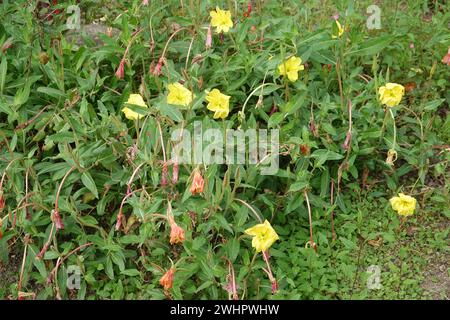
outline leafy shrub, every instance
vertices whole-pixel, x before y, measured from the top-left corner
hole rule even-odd
[[[339,284],[352,279],[358,268],[342,258],[357,248],[354,238],[346,238],[361,226],[360,212],[353,203],[370,176],[384,186],[381,203],[401,190],[416,196],[430,174],[439,179],[446,178],[449,134],[448,91],[449,67],[440,62],[450,43],[446,22],[450,15],[438,3],[429,22],[408,18],[422,9],[413,4],[406,10],[382,4],[383,24],[381,30],[366,30],[366,3],[340,0],[335,8],[294,2],[255,1],[250,12],[245,1],[220,3],[222,9],[230,9],[234,25],[227,34],[212,33],[211,47],[205,46],[208,39],[209,11],[214,9],[217,2],[153,1],[147,6],[136,0],[122,4],[111,2],[103,7],[91,1],[79,1],[84,20],[94,20],[106,14],[106,23],[119,31],[80,39],[77,31],[67,31],[68,5],[44,6],[45,1],[2,1],[0,41],[4,48],[0,66],[0,141],[2,178],[0,193],[4,200],[0,246],[1,259],[7,262],[9,251],[18,246],[26,254],[19,283],[10,285],[13,297],[36,293],[38,298],[187,299],[224,299],[233,294],[233,278],[239,298],[314,298],[335,297]],[[273,175],[262,175],[256,165],[222,164],[175,164],[169,161],[174,145],[170,138],[176,129],[184,128],[193,133],[195,121],[200,121],[203,129],[279,129],[280,151],[279,170]],[[269,220],[280,238],[272,247],[268,258],[279,289],[272,287],[263,255],[255,252],[244,231],[258,223],[255,214]],[[407,90],[400,106],[390,109],[381,104],[376,93],[387,81],[403,84]],[[230,111],[226,119],[213,119],[213,112],[207,109],[206,92],[216,88],[230,97]],[[187,109],[167,104],[168,85],[180,81],[196,95]],[[280,74],[278,66],[291,56],[301,57],[304,67],[295,83]],[[148,108],[127,105],[134,111],[145,116],[138,121],[130,120],[121,112],[131,94],[141,94]],[[79,266],[83,279],[80,290],[67,289],[68,267]],[[167,214],[185,231],[183,243],[169,243],[171,230]],[[204,180],[203,192],[193,195],[190,189],[196,168]],[[337,260],[336,271],[329,269],[319,255],[333,255]],[[344,33],[335,39],[336,25],[331,16],[338,10]],[[398,158],[393,165],[386,163],[387,152],[394,146]],[[444,195],[430,193],[438,203],[448,203],[448,189]],[[159,280],[174,266],[173,283]],[[340,254],[332,253],[337,241],[344,246]],[[330,229],[335,214],[340,220]],[[58,229],[58,214],[64,229]],[[412,177],[414,184],[404,185]],[[178,170],[178,179],[171,180]]]

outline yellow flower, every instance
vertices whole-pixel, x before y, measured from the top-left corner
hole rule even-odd
[[[215,112],[213,118],[216,119],[221,118],[223,119],[227,117],[229,112],[229,102],[230,96],[225,95],[221,93],[218,89],[214,89],[208,93],[205,99],[209,102],[207,106],[207,109]]]
[[[416,199],[410,196],[399,193],[399,197],[393,197],[389,200],[393,209],[393,210],[397,211],[398,214],[402,216],[408,216],[413,214],[416,206]]]
[[[334,39],[340,37],[341,37],[344,32],[344,28],[341,25],[338,20],[335,20],[337,28],[338,34],[333,34],[332,37]]]
[[[222,10],[217,7],[215,11],[210,11],[211,23],[212,26],[216,28],[216,32],[218,33],[222,32],[226,33],[230,30],[229,29],[233,27],[233,23],[231,19],[231,15],[230,11],[226,10]]]
[[[402,85],[394,83],[386,83],[386,85],[379,88],[379,92],[381,103],[387,105],[388,107],[392,107],[397,105],[401,102],[405,89]]]
[[[144,101],[142,96],[139,94],[130,94],[130,96],[126,104],[136,105],[142,107],[148,108],[148,107]],[[143,115],[136,112],[127,107],[123,107],[122,111],[127,119],[134,120],[139,119],[143,117]]]
[[[252,242],[252,246],[255,248],[256,252],[267,251],[275,241],[279,239],[278,235],[266,219],[263,224],[258,224],[253,227],[246,230],[245,231],[246,234],[253,236]]]
[[[288,78],[291,82],[295,82],[298,78],[298,71],[304,70],[304,65],[301,65],[302,61],[300,57],[292,56],[294,57],[291,57],[287,60],[282,63],[278,66],[278,70],[281,76],[282,75],[287,76]]]
[[[176,83],[169,84],[168,87],[169,92],[167,98],[167,103],[186,107],[187,106],[192,102],[193,98],[193,93],[182,85],[180,83],[176,82]]]

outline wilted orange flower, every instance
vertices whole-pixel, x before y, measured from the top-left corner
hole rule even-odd
[[[415,82],[408,82],[410,83],[406,83],[404,87],[405,87],[405,91],[408,92],[409,92],[413,91],[416,87],[417,86]]]
[[[173,284],[174,275],[175,271],[175,267],[174,269],[173,267],[167,271],[160,279],[159,281],[162,286],[163,286],[165,291],[167,291],[172,288]]]
[[[447,54],[443,57],[442,62],[443,63],[448,65],[449,67],[450,65],[450,48],[449,46]]]
[[[198,193],[199,194],[203,192],[204,186],[204,180],[200,173],[198,169],[195,170],[195,171],[193,180],[190,188],[190,192],[194,195]]]
[[[182,243],[185,239],[185,231],[180,227],[176,224],[174,220],[172,220],[170,224],[171,229],[170,236],[170,244]]]

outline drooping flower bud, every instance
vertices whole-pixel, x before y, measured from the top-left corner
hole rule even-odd
[[[117,217],[115,228],[116,231],[118,231],[121,227],[124,217],[122,213],[122,211],[120,211]]]
[[[318,137],[319,137],[318,129],[317,129],[314,119],[315,118],[311,115],[309,124],[310,130],[310,131],[313,135],[313,136],[317,138]]]
[[[252,11],[252,3],[253,2],[249,1],[247,7],[247,11],[245,15],[246,17],[250,17],[250,15]]]
[[[125,59],[122,59],[120,62],[120,63],[115,73],[116,78],[119,80],[123,78],[124,76],[124,69]]]
[[[352,135],[350,131],[348,131],[346,135],[346,138],[342,146],[344,150],[348,150],[350,146],[351,140]]]
[[[212,47],[212,28],[210,24],[208,27],[206,39],[205,45],[206,49],[208,49]]]
[[[173,166],[172,177],[172,183],[175,184],[178,182],[179,174],[179,164],[178,162],[174,162]]]
[[[2,46],[1,51],[2,49],[2,53],[5,53],[8,49],[12,47],[12,38],[11,38],[7,40],[6,40]]]
[[[52,213],[52,217],[53,221],[55,224],[57,230],[64,229],[64,225],[62,221],[61,217],[58,211],[59,210],[53,210]]]
[[[44,256],[49,247],[50,243],[48,241],[43,247],[36,257],[36,259],[42,259]]]
[[[161,75],[162,71],[162,67],[164,63],[164,59],[162,56],[158,61],[157,65],[156,66],[153,70],[152,73],[154,76],[158,76]]]
[[[272,294],[276,294],[278,290],[278,284],[276,280],[277,279],[272,279],[271,286],[271,288]]]

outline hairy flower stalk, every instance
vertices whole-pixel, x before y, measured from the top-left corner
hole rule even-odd
[[[135,32],[129,42],[126,48],[123,56],[121,60],[118,68],[115,74],[116,78],[119,80],[123,78],[124,76],[124,66],[130,47],[132,43],[136,38],[143,30],[144,29],[142,29]]]
[[[314,251],[318,252],[317,251],[317,246],[315,242],[314,241],[313,235],[312,218],[312,214],[309,199],[306,189],[304,190],[304,194],[307,204],[308,212],[310,231],[310,240],[307,244],[308,247],[308,245],[312,247],[313,247]]]
[[[272,294],[276,293],[278,289],[278,285],[276,279],[273,275],[270,265],[269,260],[269,249],[275,241],[280,240],[278,235],[269,222],[266,220],[262,223],[258,224],[246,230],[245,229],[245,233],[253,237],[252,241],[252,245],[257,253],[262,252],[263,258],[266,263],[268,269],[264,268],[263,269],[268,276],[271,283],[272,290]],[[261,220],[256,212],[252,207],[245,202],[241,201],[243,203],[252,211],[254,212],[260,222]]]
[[[226,260],[228,264],[228,268],[227,283],[224,287],[224,288],[229,294],[229,300],[233,299],[234,300],[239,300],[238,294],[237,293],[237,289],[238,287],[236,283],[235,275],[235,271],[233,266],[231,262],[228,258],[225,257],[225,261]]]
[[[5,200],[3,195],[3,191],[4,190],[0,189],[0,212],[2,212],[5,206]]]
[[[56,196],[54,209],[52,212],[52,219],[55,224],[57,230],[62,229],[64,229],[64,225],[62,221],[61,217],[59,213],[59,199],[63,184],[72,171],[76,168],[75,167],[71,167],[66,173],[62,179],[58,188],[57,194]]]

